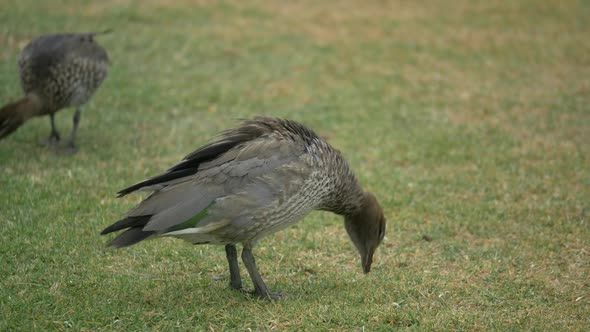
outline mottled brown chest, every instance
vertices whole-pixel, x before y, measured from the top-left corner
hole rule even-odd
[[[25,61],[20,64],[20,69],[22,87],[25,93],[37,93],[43,100],[48,113],[54,112],[60,109],[71,106],[78,106],[87,102],[106,77],[108,70],[108,63],[104,61],[98,61],[86,58],[73,58],[53,64],[41,71],[35,69],[32,64]]]

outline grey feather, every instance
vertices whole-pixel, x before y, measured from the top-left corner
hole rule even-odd
[[[262,174],[266,174],[295,159],[298,155],[288,155],[293,149],[281,149],[281,145],[267,139],[258,139],[244,145],[241,149],[232,150],[216,159],[201,165],[202,171],[187,177],[160,184],[162,187],[145,200],[137,207],[129,212],[128,216],[149,215],[154,215],[143,230],[161,232],[186,221],[212,203],[215,199],[230,195],[243,188],[253,181]],[[251,194],[256,200],[259,206],[267,205],[277,192],[271,188],[262,184],[258,187],[253,187]],[[268,159],[261,158],[262,152],[269,153],[274,147],[279,153],[271,154]],[[244,208],[237,205],[238,210]]]

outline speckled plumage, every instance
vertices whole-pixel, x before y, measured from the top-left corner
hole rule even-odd
[[[108,227],[102,234],[128,228],[110,243],[114,247],[124,247],[156,235],[177,237],[195,244],[219,244],[232,246],[236,243],[242,243],[245,250],[251,250],[259,239],[295,223],[313,210],[325,210],[342,215],[349,219],[364,213],[368,209],[372,213],[366,223],[359,221],[361,233],[367,233],[368,240],[364,236],[354,243],[363,247],[360,253],[372,259],[373,252],[383,237],[385,221],[380,208],[371,194],[364,192],[341,154],[311,130],[294,121],[271,118],[255,118],[221,134],[219,139],[195,151],[165,173],[122,190],[119,194],[124,195],[137,190],[153,191],[150,196],[128,213],[127,217]],[[268,297],[267,287],[259,285],[251,273],[258,295]],[[362,262],[367,273],[370,266],[370,260]],[[372,247],[366,250],[364,246],[370,238]]]
[[[0,137],[6,136],[17,128],[29,118],[35,116],[50,115],[52,130],[49,140],[56,143],[60,138],[55,126],[53,118],[55,113],[62,109],[69,107],[77,107],[74,119],[74,127],[70,143],[73,148],[77,128],[80,116],[80,107],[89,101],[92,96],[107,76],[110,62],[106,51],[94,39],[96,33],[81,33],[77,34],[56,34],[40,36],[26,45],[21,54],[18,63],[21,85],[28,103],[14,103],[12,108],[0,113]],[[2,122],[6,124],[3,130]],[[11,121],[10,116],[16,119]]]
[[[109,65],[109,60],[105,49],[96,43],[93,32],[84,34],[62,34],[44,35],[33,40],[24,48],[18,62],[21,85],[25,93],[36,93],[40,98],[44,106],[43,113],[49,114],[70,106],[79,106],[86,103],[107,76]]]

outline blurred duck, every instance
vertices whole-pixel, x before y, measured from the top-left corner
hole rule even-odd
[[[38,116],[49,115],[51,126],[51,132],[45,143],[54,145],[60,141],[60,135],[56,128],[54,118],[56,112],[67,107],[76,107],[71,136],[66,148],[72,152],[76,151],[75,141],[80,119],[82,105],[86,104],[106,77],[109,66],[109,60],[106,51],[95,42],[94,38],[98,33],[81,33],[77,34],[60,34],[44,35],[33,40],[24,48],[18,62],[21,85],[24,91],[25,95],[22,99],[4,106],[0,109],[0,140],[13,132],[29,119]]]

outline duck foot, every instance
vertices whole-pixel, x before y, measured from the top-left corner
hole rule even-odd
[[[47,146],[54,146],[58,144],[60,140],[60,135],[55,126],[54,113],[52,113],[48,116],[50,116],[50,120],[51,130],[49,137],[38,142],[42,145]]]
[[[75,154],[77,151],[78,153],[78,148],[77,148],[72,141],[62,148],[62,153],[68,155]]]
[[[257,296],[269,300],[276,300],[286,296],[288,295],[283,293],[277,292],[270,292],[261,277],[256,266],[255,260],[251,250],[251,244],[245,244],[242,253],[242,259],[248,271],[253,283],[255,290],[251,293]]]
[[[39,144],[43,146],[56,146],[60,141],[60,137],[58,133],[51,133],[47,138],[39,140]]]
[[[243,288],[242,288],[238,290],[243,293],[247,293],[253,296],[257,296],[258,297],[269,300],[277,300],[286,297],[291,296],[287,293],[279,292],[268,292],[268,293],[264,295],[260,294],[255,290],[247,290]]]

